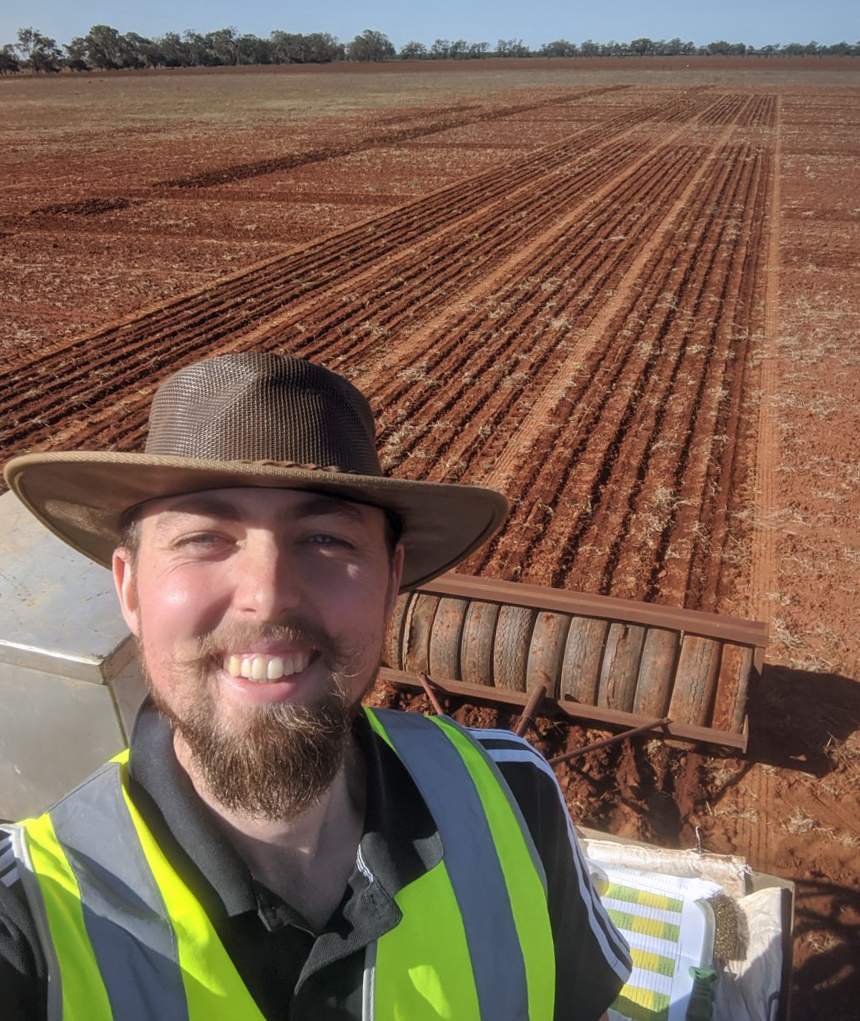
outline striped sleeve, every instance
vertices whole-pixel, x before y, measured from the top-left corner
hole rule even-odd
[[[613,1000],[630,974],[632,963],[627,945],[614,926],[594,889],[562,792],[552,769],[540,753],[527,742],[508,731],[472,730],[471,734],[496,763],[511,788],[529,827],[547,874],[548,895],[557,957],[557,1019],[600,1017]]]
[[[0,828],[0,882],[9,889],[18,882],[18,872],[17,861],[14,852],[11,835]]]

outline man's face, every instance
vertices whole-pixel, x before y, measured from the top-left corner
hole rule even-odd
[[[376,675],[386,622],[399,587],[402,548],[391,555],[385,538],[385,516],[379,509],[304,491],[232,487],[151,501],[142,511],[138,552],[134,564],[126,550],[116,551],[114,573],[124,617],[139,640],[154,699],[173,721],[177,735],[206,774],[210,756],[217,771],[227,751],[232,764],[223,779],[221,797],[233,797],[241,773],[300,772],[301,764],[270,761],[305,741],[307,757],[314,758],[328,739],[340,744],[337,766],[353,709]],[[290,810],[275,799],[268,807],[257,805],[259,815]],[[246,776],[251,792],[266,776]]]

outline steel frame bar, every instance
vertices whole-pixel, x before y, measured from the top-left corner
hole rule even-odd
[[[599,707],[568,700],[557,700],[544,697],[541,711],[556,710],[576,720],[622,727],[630,729],[653,724],[653,717]],[[433,687],[447,694],[476,702],[487,702],[512,708],[525,708],[530,697],[529,693],[453,681],[430,678]],[[746,752],[748,740],[747,732],[739,733],[673,722],[663,728],[668,737],[688,742],[714,744]],[[396,686],[425,690],[419,676],[384,667],[379,670],[379,679]]]
[[[520,583],[481,578],[449,572],[419,586],[420,591],[437,595],[531,607],[541,610],[641,624],[646,626],[673,629],[700,636],[763,649],[767,643],[767,627],[764,623],[699,611],[673,608],[644,602],[594,595]]]

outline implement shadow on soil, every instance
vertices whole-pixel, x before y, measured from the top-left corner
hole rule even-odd
[[[856,1021],[860,991],[860,891],[822,880],[796,880],[794,939],[804,938],[815,946],[816,952],[794,968],[791,1010],[792,1021],[815,1021],[820,1018],[829,1021]],[[826,915],[822,914],[822,901],[826,906]]]
[[[760,678],[751,686],[748,709],[749,717],[749,737],[748,758],[752,761],[769,764],[785,769],[800,770],[821,778],[833,770],[837,749],[860,728],[860,682],[838,674],[816,673],[765,664]]]

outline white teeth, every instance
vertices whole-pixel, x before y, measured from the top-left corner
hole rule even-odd
[[[268,663],[266,675],[268,680],[275,680],[285,675],[286,671],[285,670],[284,661],[279,657],[273,657]]]
[[[256,681],[273,681],[303,672],[309,664],[310,657],[307,653],[293,651],[282,656],[268,656],[262,655],[240,656],[232,654],[225,659],[224,668],[231,676]]]

